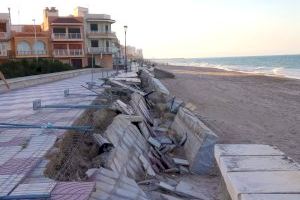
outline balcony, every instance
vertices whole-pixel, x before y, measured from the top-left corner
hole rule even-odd
[[[66,40],[70,41],[71,40],[80,41],[84,38],[82,38],[82,34],[80,33],[52,33],[52,40],[60,41],[64,41]]]
[[[91,54],[110,54],[115,53],[115,48],[109,47],[89,47],[88,49],[88,53]]]
[[[9,37],[10,35],[6,32],[0,32],[0,40],[3,39],[1,40],[5,40],[9,39]]]
[[[83,49],[54,49],[53,52],[53,56],[56,57],[80,57],[84,56],[84,52]]]
[[[115,39],[116,37],[116,33],[114,32],[106,32],[94,31],[90,31],[87,33],[87,37],[92,38],[100,38],[111,39]]]
[[[43,57],[48,56],[48,52],[46,50],[32,51],[27,51],[17,50],[17,52],[16,52],[18,57],[32,57],[39,56]]]
[[[0,57],[4,57],[8,56],[7,50],[0,50]]]

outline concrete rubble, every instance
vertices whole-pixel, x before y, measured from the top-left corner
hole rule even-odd
[[[61,100],[64,103],[78,104],[85,100],[90,104],[109,104],[109,107],[101,110],[65,111],[54,110],[50,111],[35,111],[38,117],[49,116],[59,124],[90,125],[94,128],[91,133],[80,133],[72,131],[48,131],[39,132],[29,131],[21,137],[19,133],[10,130],[0,131],[0,199],[77,199],[81,200],[124,199],[155,199],[178,200],[197,199],[206,200],[215,199],[216,195],[201,186],[207,184],[212,177],[216,177],[217,166],[223,178],[223,189],[222,194],[226,194],[228,199],[246,200],[259,199],[279,199],[280,195],[274,196],[273,192],[288,193],[282,199],[297,199],[299,195],[299,165],[285,157],[284,153],[275,148],[265,145],[241,145],[237,146],[223,145],[217,145],[218,136],[201,121],[194,112],[191,105],[171,96],[169,90],[155,77],[174,78],[171,74],[149,68],[142,68],[136,72],[112,74],[86,89],[82,87],[76,89],[76,93],[87,94],[93,93],[99,96],[68,96]],[[37,122],[41,122],[30,111],[28,115]],[[73,82],[67,80],[58,88],[62,88]],[[265,182],[257,181],[257,177],[263,178]],[[285,181],[292,177],[291,183]],[[56,102],[54,97],[48,100]],[[271,181],[271,177],[275,185]]]

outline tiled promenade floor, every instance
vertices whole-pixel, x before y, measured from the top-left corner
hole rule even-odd
[[[43,170],[47,162],[43,157],[51,149],[59,135],[64,133],[64,131],[44,131],[40,129],[0,129],[0,198],[7,196],[20,198],[22,195],[41,196],[51,196],[51,199],[87,199],[94,187],[94,183],[58,183],[43,176]],[[94,94],[80,86],[91,80],[91,75],[82,75],[73,78],[8,92],[0,95],[0,123],[15,123],[38,124],[50,123],[54,125],[71,125],[74,121],[83,111],[79,109],[42,109],[35,112],[32,108],[32,102],[37,99],[41,99],[43,104],[90,104],[95,97],[91,96],[74,96],[64,97],[63,91],[70,88],[70,93]],[[95,74],[95,79],[100,77],[102,74]]]

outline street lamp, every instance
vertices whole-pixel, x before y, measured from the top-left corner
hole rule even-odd
[[[126,44],[126,38],[127,30],[128,26],[126,25],[124,26],[125,36],[125,68],[126,74],[128,70],[127,67],[127,50],[126,47],[127,49]]]
[[[36,48],[37,48],[36,44],[37,46],[37,37],[36,30],[35,19],[32,19],[34,26],[34,32],[35,42],[33,48],[34,46],[34,52],[36,56],[36,60],[38,64],[38,53]]]

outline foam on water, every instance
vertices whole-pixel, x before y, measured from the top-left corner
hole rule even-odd
[[[186,59],[182,58],[168,59],[164,59],[154,60],[154,61],[163,63],[167,63],[173,65],[186,66],[201,67],[216,68],[225,70],[230,71],[235,71],[251,73],[260,74],[271,76],[276,76],[293,78],[300,79],[300,55],[286,55],[282,56],[264,56],[242,57],[237,57],[215,58],[198,58]]]

